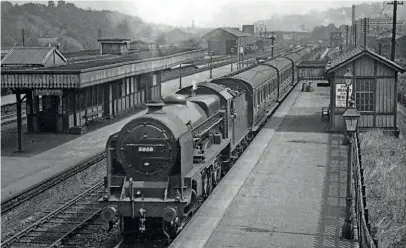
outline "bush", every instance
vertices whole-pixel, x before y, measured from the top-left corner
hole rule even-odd
[[[406,247],[406,139],[397,139],[384,134],[379,130],[374,130],[361,135],[361,145],[367,198],[367,202],[373,235],[379,239],[379,248],[391,247],[392,248],[402,248]]]

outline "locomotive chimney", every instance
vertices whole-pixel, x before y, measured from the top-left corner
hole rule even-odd
[[[162,107],[166,104],[161,100],[152,100],[150,101],[145,105],[148,106],[148,110],[147,114],[148,113],[156,112],[162,110]]]
[[[192,85],[192,89],[191,94],[192,96],[196,95],[197,85],[196,81],[193,80]]]

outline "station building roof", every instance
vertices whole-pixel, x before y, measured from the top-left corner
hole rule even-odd
[[[103,43],[111,43],[115,44],[120,43],[125,43],[130,42],[130,39],[126,38],[100,38],[96,41]]]
[[[83,62],[66,64],[58,66],[46,67],[3,67],[1,71],[1,88],[81,88],[104,83],[135,75],[166,69],[180,63],[189,63],[204,56],[204,49],[194,50],[162,57],[158,57],[146,59],[139,59],[136,54],[118,56],[109,58],[89,60]]]
[[[68,60],[54,47],[13,47],[8,53],[1,62],[1,67],[41,67],[52,66],[56,64],[65,64]],[[52,55],[56,56],[59,59],[51,58]],[[50,59],[54,60],[48,63]],[[54,61],[60,61],[60,63],[56,62]]]
[[[401,73],[405,72],[405,69],[401,66],[395,62],[390,60],[385,57],[378,54],[362,46],[359,46],[341,55],[327,63],[326,68],[326,72],[329,73],[334,71],[359,58],[362,56],[367,55],[375,59]]]

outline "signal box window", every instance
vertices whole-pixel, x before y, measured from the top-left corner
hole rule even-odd
[[[374,110],[374,101],[375,83],[373,79],[368,79],[364,80],[356,80],[355,87],[355,97],[356,107],[358,111],[363,112],[373,112]]]

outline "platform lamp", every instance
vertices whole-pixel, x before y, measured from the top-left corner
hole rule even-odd
[[[353,239],[354,233],[352,222],[352,216],[351,212],[352,202],[352,170],[353,172],[352,164],[353,156],[352,151],[353,153],[353,147],[354,143],[353,138],[354,133],[356,133],[359,119],[361,115],[355,108],[354,105],[355,105],[353,100],[350,100],[350,105],[343,114],[343,118],[345,122],[345,126],[348,136],[349,144],[348,148],[347,173],[347,180],[346,203],[346,212],[345,221],[342,228],[342,237],[346,239]]]
[[[350,68],[347,68],[347,70],[345,74],[344,75],[344,79],[346,87],[346,97],[345,108],[348,109],[349,93],[349,88],[351,87],[352,83],[353,75],[350,70]],[[343,142],[342,140],[342,145],[348,145],[349,139],[348,141],[347,135],[344,135]]]

